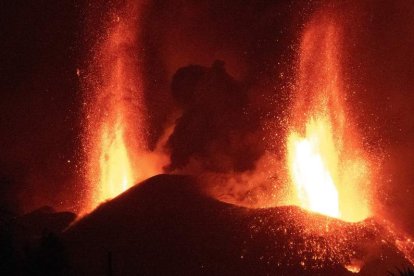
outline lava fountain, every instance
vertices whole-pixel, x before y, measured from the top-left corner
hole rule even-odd
[[[86,128],[84,137],[87,168],[86,180],[89,184],[88,199],[85,208],[86,212],[91,210],[104,201],[112,198],[125,191],[136,183],[160,172],[162,167],[147,147],[147,124],[145,116],[146,112],[143,95],[141,64],[139,53],[140,49],[139,30],[139,18],[142,8],[140,1],[128,1],[117,11],[111,11],[109,23],[105,27],[93,50],[85,80],[86,94],[85,100]]]
[[[320,15],[314,17],[305,28],[301,40],[299,51],[299,58],[292,110],[290,120],[290,127],[287,139],[287,160],[290,179],[295,189],[295,204],[310,211],[352,222],[363,220],[370,215],[369,203],[367,199],[369,195],[370,171],[369,155],[361,148],[359,136],[346,105],[346,93],[341,65],[342,30],[340,25],[328,15]]]
[[[343,31],[340,18],[326,10],[316,13],[304,28],[299,45],[296,78],[292,98],[292,104],[286,140],[286,162],[293,195],[289,201],[290,205],[296,205],[308,211],[338,219],[326,224],[316,223],[311,219],[307,220],[302,229],[302,233],[312,233],[307,239],[311,243],[323,236],[327,243],[321,247],[316,241],[311,247],[312,257],[326,259],[325,253],[330,251],[328,259],[333,257],[349,271],[356,273],[367,263],[371,261],[371,257],[385,248],[395,248],[410,264],[414,264],[414,246],[413,239],[388,221],[376,216],[372,212],[372,201],[371,182],[373,175],[375,160],[371,154],[364,150],[361,137],[348,107],[346,78],[343,71],[344,51]],[[367,231],[373,231],[372,237],[381,237],[379,242],[366,237]],[[356,231],[351,236],[348,227],[355,227]],[[317,227],[326,227],[323,231]]]

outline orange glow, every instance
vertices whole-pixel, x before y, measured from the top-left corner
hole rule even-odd
[[[287,163],[290,178],[294,188],[295,196],[291,203],[295,204],[305,209],[347,221],[355,222],[367,218],[370,214],[367,198],[367,188],[370,180],[368,155],[361,149],[358,134],[347,111],[345,101],[346,97],[340,63],[341,29],[332,19],[322,15],[315,17],[305,29],[300,46],[300,55],[297,84],[295,91],[289,132],[287,138]]]
[[[358,263],[359,264],[353,264],[345,265],[344,267],[349,271],[352,273],[359,273],[362,267],[362,264]]]
[[[116,17],[115,24],[108,35],[108,39],[102,44],[100,49],[107,59],[100,60],[106,68],[102,68],[102,73],[107,79],[103,87],[96,91],[98,98],[103,96],[100,109],[105,111],[101,124],[98,128],[97,138],[92,146],[96,149],[91,157],[92,166],[100,166],[92,172],[91,179],[98,183],[93,183],[93,197],[92,201],[95,206],[104,201],[115,197],[119,194],[125,191],[138,181],[132,166],[132,160],[141,148],[143,144],[142,140],[135,141],[138,146],[134,146],[130,138],[129,141],[125,129],[133,130],[129,135],[134,135],[134,139],[142,139],[142,129],[138,126],[144,123],[142,114],[132,114],[132,108],[131,99],[136,100],[138,105],[142,105],[140,97],[140,92],[138,85],[140,80],[135,76],[139,73],[129,66],[134,64],[134,59],[123,49],[127,46],[132,47],[136,41],[136,33],[129,27],[128,22]],[[99,174],[99,178],[95,177]]]
[[[158,146],[156,152],[148,150],[147,141],[147,131],[146,110],[144,101],[141,74],[141,61],[139,55],[139,30],[137,29],[141,7],[140,1],[126,1],[124,7],[117,12],[110,15],[109,21],[93,50],[93,54],[85,79],[86,97],[85,106],[86,126],[85,130],[86,180],[89,186],[87,199],[85,203],[84,212],[89,212],[101,203],[117,196],[131,187],[135,184],[161,172],[166,160]]]
[[[298,196],[302,207],[316,212],[334,217],[340,217],[338,191],[335,183],[338,183],[338,167],[337,169],[338,160],[337,151],[334,144],[331,126],[324,117],[316,119],[310,119],[306,126],[306,133],[305,137],[301,137],[298,133],[292,132],[288,139],[288,145],[290,172],[297,189]]]
[[[132,174],[132,170],[127,148],[124,138],[124,131],[119,119],[116,124],[109,127],[104,126],[101,144],[102,145],[99,163],[100,169],[100,189],[97,193],[95,199],[97,202],[101,202],[107,199],[122,193],[134,184],[134,180]]]

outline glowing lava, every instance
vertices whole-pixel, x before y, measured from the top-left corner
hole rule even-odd
[[[300,56],[297,81],[291,118],[291,127],[287,139],[287,159],[290,178],[295,188],[296,198],[294,204],[311,211],[348,221],[361,221],[370,215],[367,199],[367,188],[369,184],[369,165],[367,154],[361,149],[357,132],[346,109],[345,101],[346,97],[340,63],[341,29],[330,16],[318,15],[305,28],[301,42],[299,54]]]
[[[153,152],[149,151],[147,144],[147,123],[145,115],[147,113],[143,97],[141,60],[138,54],[140,49],[139,32],[139,15],[142,11],[142,1],[127,1],[116,11],[111,11],[105,18],[107,24],[100,23],[104,28],[97,41],[84,79],[86,93],[85,108],[86,126],[85,131],[86,179],[89,185],[87,200],[83,211],[88,212],[101,203],[115,197],[137,183],[162,171],[163,164],[160,160],[160,156]]]
[[[100,172],[100,180],[101,184],[100,197],[96,200],[101,201],[119,194],[126,190],[135,183],[132,174],[132,170],[126,144],[125,144],[123,127],[120,120],[118,119],[115,125],[108,127],[104,126],[103,131],[101,155],[99,160]]]
[[[298,191],[298,195],[302,206],[313,211],[335,217],[340,217],[338,192],[336,188],[335,181],[338,175],[333,175],[337,170],[338,157],[336,151],[330,124],[322,117],[317,119],[310,119],[306,126],[306,133],[305,137],[300,137],[300,135],[294,132],[289,136],[288,144],[289,160],[291,167],[291,174]]]

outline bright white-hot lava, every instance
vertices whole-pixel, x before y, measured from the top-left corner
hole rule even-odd
[[[287,165],[290,179],[296,195],[293,203],[308,210],[347,221],[359,221],[368,217],[370,213],[369,199],[370,167],[368,154],[362,149],[358,132],[346,106],[346,93],[341,65],[342,32],[340,27],[331,16],[319,14],[313,18],[305,28],[303,33],[299,50],[299,60],[291,115],[289,131],[287,138]]]
[[[101,152],[99,160],[100,172],[100,178],[101,186],[99,191],[102,197],[109,197],[120,194],[126,190],[132,185],[134,184],[134,179],[132,175],[132,169],[128,151],[124,136],[124,129],[119,118],[114,125],[108,126],[104,126],[102,130]]]
[[[289,155],[289,161],[292,179],[296,185],[298,196],[303,207],[307,208],[313,211],[335,217],[340,217],[338,193],[332,173],[333,170],[328,165],[336,166],[337,160],[326,160],[329,159],[335,159],[336,155],[329,154],[335,151],[332,135],[329,124],[322,119],[311,119],[306,126],[306,135],[303,137],[296,133],[292,133],[289,137],[288,143]]]
[[[138,55],[140,47],[140,31],[138,27],[143,7],[143,1],[126,1],[116,10],[111,10],[107,16],[103,16],[107,22],[100,22],[101,31],[100,36],[93,49],[88,72],[85,77],[86,97],[87,106],[85,106],[86,124],[84,137],[86,153],[86,181],[89,185],[87,202],[85,203],[84,212],[88,212],[104,201],[114,198],[137,183],[162,171],[166,158],[161,151],[155,152],[148,149],[147,135],[148,131],[147,114],[144,98],[142,75],[142,58]]]

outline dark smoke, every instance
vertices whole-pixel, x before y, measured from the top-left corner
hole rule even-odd
[[[253,169],[258,158],[263,154],[264,150],[261,140],[259,118],[250,108],[248,100],[247,89],[240,83],[236,81],[225,71],[224,63],[217,61],[210,68],[193,65],[179,69],[172,79],[172,92],[175,100],[182,109],[183,115],[177,120],[174,131],[170,137],[167,144],[171,154],[171,163],[168,170],[183,170],[186,166],[197,164],[197,168],[202,171],[221,172],[241,172]]]
[[[292,66],[291,62],[294,55],[294,44],[305,13],[313,4],[295,1],[259,1],[255,0],[237,1],[206,0],[198,1],[182,1],[178,0],[162,1],[156,0],[149,3],[142,29],[143,35],[145,66],[145,76],[144,80],[147,93],[145,94],[152,123],[150,131],[155,140],[161,135],[163,125],[170,115],[175,103],[170,94],[170,82],[178,69],[191,64],[197,64],[204,67],[210,67],[215,60],[224,60],[227,73],[237,80],[242,81],[247,92],[251,104],[256,104],[256,109],[270,117],[280,113],[286,108],[284,96],[288,92],[283,88],[289,75]]]

